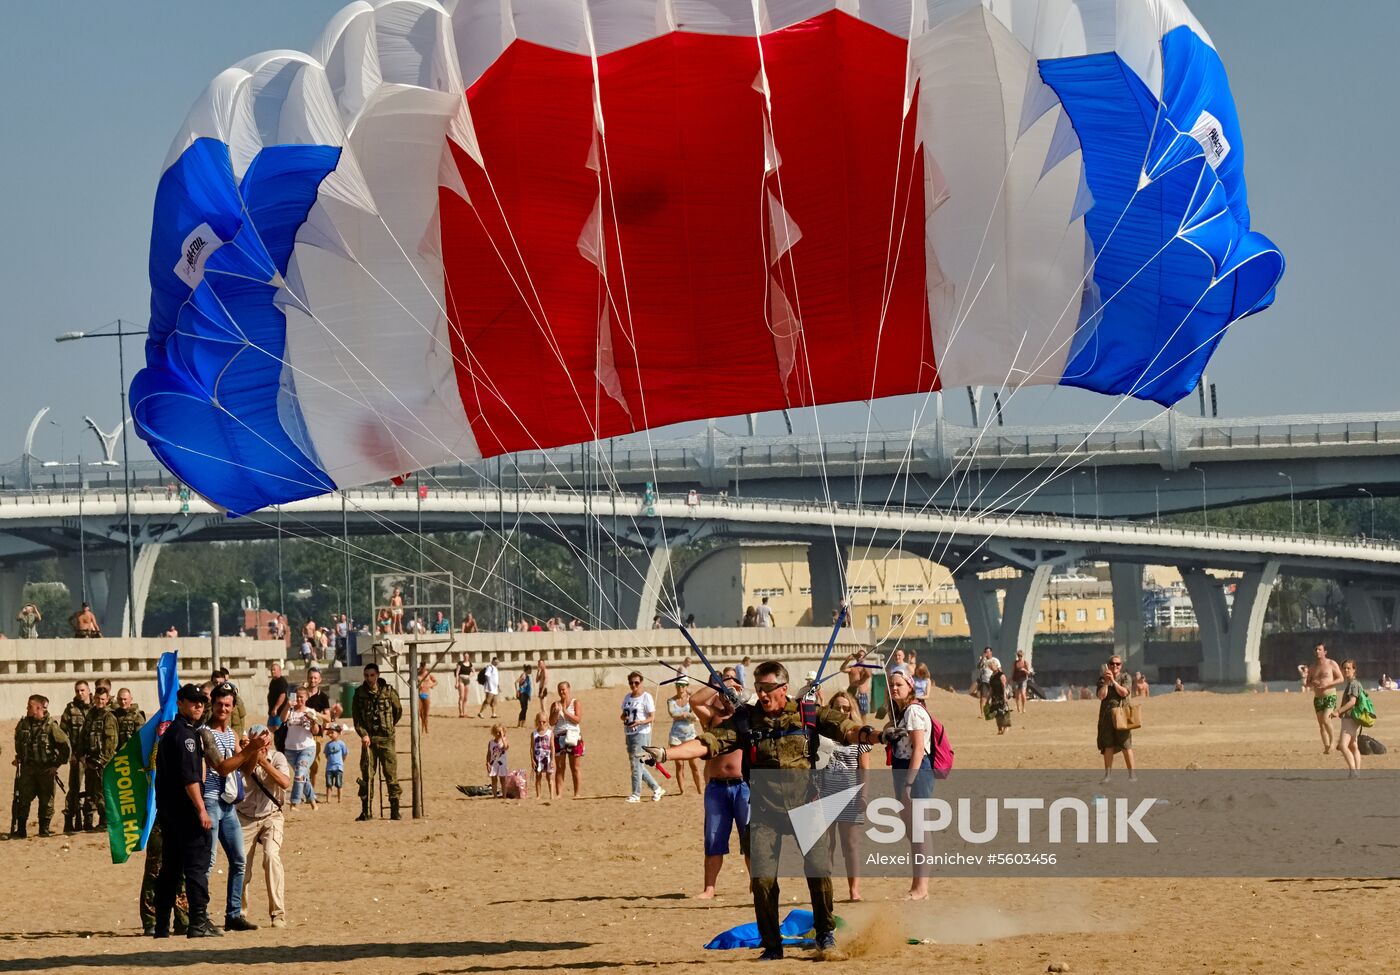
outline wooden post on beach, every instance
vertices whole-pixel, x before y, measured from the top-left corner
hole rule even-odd
[[[418,663],[418,645],[416,640],[409,640],[408,645],[409,658],[408,663],[410,697],[410,754],[411,776],[411,809],[413,819],[424,818],[423,808],[421,782],[420,747],[420,733],[418,709],[418,689],[417,685]]]

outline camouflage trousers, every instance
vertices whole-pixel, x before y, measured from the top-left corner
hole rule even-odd
[[[159,822],[153,825],[145,853],[145,859],[139,898],[139,912],[143,928],[152,927],[156,924],[156,879],[161,869],[163,841]],[[174,911],[175,930],[181,933],[188,925],[188,903],[182,879],[177,892]]]
[[[56,783],[54,769],[45,767],[35,768],[23,765],[17,774],[14,819],[22,830],[27,822],[30,808],[37,797],[38,803],[38,820],[39,830],[44,833],[48,832],[54,809],[54,795]]]
[[[106,819],[106,809],[104,795],[103,776],[105,768],[105,763],[100,765],[90,762],[84,762],[84,768],[83,813],[95,816],[98,823],[105,825]]]
[[[371,737],[369,746],[361,748],[360,763],[359,797],[370,798],[370,789],[371,761],[374,760],[376,775],[382,776],[389,798],[395,801],[399,800],[402,790],[397,780],[396,759],[393,737]]]
[[[65,816],[77,818],[81,813],[82,799],[82,784],[83,764],[81,760],[69,761],[67,772],[67,789],[65,798],[64,811]]]

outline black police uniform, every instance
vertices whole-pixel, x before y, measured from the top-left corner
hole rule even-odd
[[[156,779],[157,813],[164,844],[162,865],[156,883],[156,932],[167,932],[182,876],[189,903],[190,925],[192,929],[207,920],[209,898],[208,875],[212,849],[210,832],[201,826],[198,811],[186,792],[187,784],[204,782],[203,753],[197,728],[182,714],[177,716],[160,738],[156,759]]]

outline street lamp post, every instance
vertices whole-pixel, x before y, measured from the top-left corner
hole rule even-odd
[[[1290,511],[1290,515],[1291,533],[1296,534],[1296,514],[1294,486],[1293,478],[1285,472],[1279,471],[1277,475],[1287,480],[1289,485]]]
[[[238,581],[241,584],[251,586],[254,597],[254,607],[255,613],[261,609],[260,598],[260,593],[256,581],[240,577]]]
[[[1202,483],[1202,504],[1203,526],[1208,528],[1207,497],[1206,475],[1203,468],[1194,468],[1200,474]]]
[[[335,594],[336,600],[336,604],[338,607],[343,605],[339,588],[322,583],[323,584],[318,584],[318,588],[330,591]],[[332,613],[333,618],[336,613]]]
[[[119,386],[121,410],[126,549],[127,553],[127,621],[128,635],[135,637],[140,635],[137,629],[135,595],[135,550],[132,517],[131,483],[128,432],[129,421],[127,389],[124,366],[124,338],[147,334],[147,329],[127,329],[123,327],[128,324],[119,318],[115,323],[115,331],[69,331],[54,337],[57,343],[97,338],[113,338],[117,339],[119,374]]]
[[[1374,540],[1376,536],[1375,525],[1375,497],[1367,488],[1359,488],[1359,493],[1365,494],[1368,498],[1370,505],[1370,538]]]
[[[186,615],[187,621],[186,632],[186,636],[192,636],[192,619],[190,607],[190,586],[187,584],[173,578],[168,580],[172,584],[183,587],[185,594]]]

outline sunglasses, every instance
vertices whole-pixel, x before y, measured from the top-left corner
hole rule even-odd
[[[629,680],[629,685],[633,686],[637,686],[641,685],[642,681],[633,679],[635,680]]]
[[[787,682],[779,683],[764,683],[756,684],[756,690],[760,693],[772,693],[784,687],[788,686]]]

